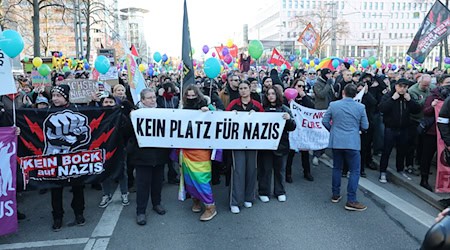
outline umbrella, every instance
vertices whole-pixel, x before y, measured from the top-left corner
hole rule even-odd
[[[322,69],[324,68],[328,68],[332,70],[336,70],[336,69],[332,64],[333,60],[338,60],[340,64],[344,62],[345,61],[337,57],[329,57],[324,59],[318,64],[318,68]]]

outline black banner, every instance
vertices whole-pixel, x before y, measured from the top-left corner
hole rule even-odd
[[[19,144],[18,151],[18,165],[23,176],[25,183],[41,187],[45,184],[63,184],[71,182],[84,183],[90,183],[100,181],[109,176],[117,176],[120,172],[121,166],[119,157],[123,157],[123,145],[119,145],[119,130],[121,115],[121,109],[115,108],[78,107],[71,109],[17,109],[17,126],[21,128],[21,133],[18,140]]]
[[[409,48],[407,54],[420,63],[424,62],[426,57],[435,46],[444,39],[450,34],[450,12],[447,7],[438,0],[437,0],[430,10],[422,23]]]
[[[182,39],[182,50],[183,72],[183,85],[194,84],[194,73],[192,57],[192,52],[191,48],[190,35],[187,9],[186,0],[184,2],[183,30]]]

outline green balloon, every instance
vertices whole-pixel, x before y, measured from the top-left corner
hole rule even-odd
[[[445,64],[444,67],[445,69],[449,69],[450,68],[450,64]]]
[[[394,57],[390,57],[389,61],[390,63],[394,63],[395,62],[395,58]]]
[[[39,74],[45,77],[45,76],[49,75],[50,71],[51,71],[50,67],[46,64],[42,64],[38,69]]]
[[[295,62],[294,65],[295,68],[297,69],[299,66],[299,62]]]
[[[24,57],[23,61],[26,63],[30,62],[29,61],[29,57],[25,56],[27,57]]]
[[[372,56],[368,58],[368,61],[370,65],[376,64],[375,63],[376,61],[375,57]]]
[[[62,70],[64,73],[71,71],[70,70],[69,66],[64,66]]]
[[[300,55],[301,53],[300,49],[296,49],[296,55]]]
[[[253,40],[251,41],[250,41],[248,49],[250,56],[257,60],[258,59],[260,58],[263,52],[264,48],[262,42],[258,40]]]

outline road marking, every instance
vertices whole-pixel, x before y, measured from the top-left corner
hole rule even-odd
[[[107,249],[109,242],[110,238],[109,237],[107,238],[101,238],[96,240],[94,246],[93,245],[92,250],[103,250]]]
[[[421,224],[428,228],[434,224],[434,217],[424,212],[415,206],[390,192],[383,188],[364,178],[359,178],[359,186],[374,194],[374,195],[403,212]],[[333,168],[331,160],[324,161],[323,159],[319,158],[327,167]]]
[[[75,238],[73,239],[55,240],[41,241],[18,243],[6,244],[0,245],[0,249],[17,249],[30,248],[47,247],[56,246],[71,245],[84,244],[88,242],[90,238]]]
[[[106,207],[104,212],[99,222],[92,233],[91,238],[100,237],[107,237],[112,236],[113,232],[118,221],[122,210],[123,206],[121,202],[121,193],[118,186],[112,198],[113,201]]]

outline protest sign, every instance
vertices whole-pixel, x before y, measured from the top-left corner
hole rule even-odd
[[[0,81],[1,85],[0,90],[0,95],[3,95],[17,93],[17,90],[13,76],[10,58],[2,51],[0,49]]]
[[[444,150],[446,147],[445,143],[441,137],[440,130],[436,127],[437,137],[437,170],[436,177],[435,192],[440,193],[446,193],[450,192],[450,163],[446,162]],[[434,108],[435,112],[435,117],[436,121],[439,121],[439,113],[443,105],[444,101],[439,101]],[[433,126],[437,126],[436,122]]]
[[[114,86],[119,83],[118,80],[118,71],[117,67],[113,66],[111,66],[106,74],[99,74],[98,79],[99,80],[108,84],[113,87]]]
[[[40,74],[37,70],[32,70],[31,73],[31,78],[32,86],[35,87],[46,86],[44,87],[52,86],[50,75],[45,76],[45,77]]]
[[[17,141],[17,136],[15,135],[16,127],[0,127],[0,178],[0,235],[10,234],[16,232],[18,228],[16,202],[16,163]]]
[[[92,99],[92,94],[96,94],[98,91],[97,81],[86,79],[71,79],[69,80],[65,80],[61,83],[69,85],[70,89],[70,102],[73,103],[87,103],[91,101]]]
[[[317,110],[305,107],[291,101],[290,105],[291,111],[294,117],[295,121],[297,125],[295,130],[289,133],[290,148],[294,150],[317,150],[324,149],[328,147],[329,139],[329,132],[322,124],[322,120],[326,110]]]
[[[282,117],[283,113],[259,113],[237,112],[204,112],[197,110],[157,109],[151,109],[140,109],[132,112],[131,115],[134,131],[140,147],[186,148],[201,149],[263,149],[272,150],[277,149],[285,125],[285,121]]]

